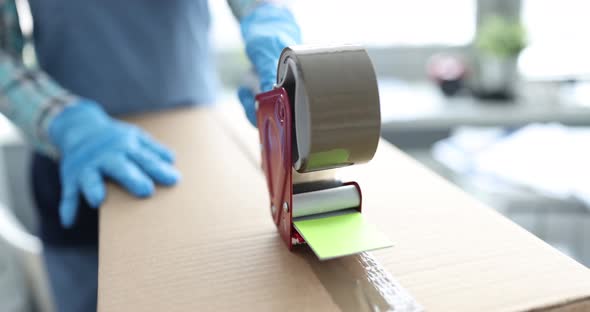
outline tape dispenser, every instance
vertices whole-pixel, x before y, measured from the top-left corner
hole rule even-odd
[[[257,120],[261,145],[262,163],[270,196],[271,214],[283,240],[289,248],[307,242],[293,224],[299,220],[319,218],[353,211],[360,212],[362,207],[362,194],[360,186],[355,181],[341,181],[335,178],[335,169],[370,161],[376,150],[380,135],[380,108],[376,76],[371,62],[365,49],[358,46],[319,47],[294,46],[283,49],[278,65],[276,85],[273,90],[257,95]]]

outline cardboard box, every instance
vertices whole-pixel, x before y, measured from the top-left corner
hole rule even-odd
[[[177,152],[177,164],[183,175],[182,183],[172,188],[159,188],[156,195],[148,200],[134,199],[116,187],[110,186],[107,201],[101,209],[100,232],[99,311],[241,311],[245,310],[268,311],[351,311],[392,308],[377,299],[382,292],[367,290],[372,286],[379,287],[379,279],[390,274],[428,311],[581,311],[590,310],[590,271],[432,173],[384,141],[380,143],[375,159],[369,164],[346,169],[342,174],[359,182],[363,190],[363,213],[395,242],[395,247],[371,253],[378,264],[358,265],[363,256],[321,263],[304,247],[290,253],[284,246],[270,217],[266,183],[258,164],[256,131],[247,126],[244,118],[234,115],[235,108],[225,108],[222,112],[203,109],[186,109],[140,117],[133,120]]]

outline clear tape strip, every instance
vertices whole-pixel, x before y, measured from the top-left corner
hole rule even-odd
[[[424,311],[423,307],[380,265],[371,253],[366,252],[356,255],[325,261],[320,261],[310,252],[301,252],[318,278],[339,308],[343,311],[390,311],[413,312]]]

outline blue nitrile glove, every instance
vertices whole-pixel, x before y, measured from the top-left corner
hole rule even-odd
[[[121,185],[135,196],[144,197],[151,195],[154,191],[154,182],[165,185],[174,185],[179,179],[179,173],[172,165],[174,157],[170,151],[155,141],[139,128],[110,118],[97,104],[87,100],[82,100],[72,106],[66,108],[53,119],[49,126],[49,135],[51,140],[58,148],[61,155],[60,166],[60,175],[62,186],[61,200],[59,210],[62,226],[71,227],[75,222],[80,194],[82,194],[90,206],[96,208],[105,200],[105,189],[104,178],[109,178]]]
[[[291,12],[285,7],[269,3],[258,6],[248,15],[243,18],[240,23],[242,35],[244,39],[247,54],[254,67],[260,81],[260,91],[265,92],[271,90],[276,80],[277,65],[281,53],[284,48],[291,45],[299,44],[301,40],[300,30]],[[256,127],[255,101],[253,89],[245,87],[240,87],[238,91],[238,96],[244,108],[249,121]]]

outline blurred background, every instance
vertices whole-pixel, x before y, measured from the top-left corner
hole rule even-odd
[[[348,0],[292,0],[290,5],[300,25],[307,44],[352,43],[367,46],[378,75],[382,110],[382,136],[424,164],[544,240],[585,265],[590,266],[590,115],[590,42],[588,38],[590,3],[583,0],[418,0],[410,1]],[[46,279],[38,256],[42,249],[38,241],[32,234],[36,222],[27,184],[28,152],[18,132],[0,115],[0,311],[27,311],[48,305]],[[236,88],[243,83],[250,69],[241,41],[239,27],[225,1],[209,0],[212,13],[212,32],[221,83],[219,101],[237,103]],[[23,15],[21,23],[24,30],[31,29],[31,19]]]

